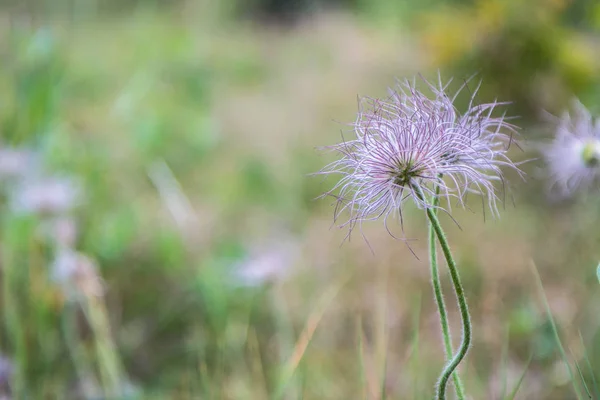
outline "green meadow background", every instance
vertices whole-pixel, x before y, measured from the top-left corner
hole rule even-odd
[[[404,242],[392,238],[380,222],[366,224],[350,238],[333,224],[332,199],[315,199],[336,181],[311,175],[334,159],[317,148],[339,142],[357,113],[357,96],[382,96],[397,80],[416,76],[454,78],[453,89],[475,74],[467,93],[482,79],[479,101],[512,101],[507,112],[520,127],[521,148],[510,152],[516,161],[537,158],[536,145],[553,134],[542,110],[560,114],[575,96],[593,111],[600,111],[600,5],[590,0],[336,0],[183,0],[177,1],[58,0],[0,1],[0,398],[4,399],[428,399],[445,359],[429,280],[425,214],[407,203],[404,231],[416,258]],[[550,196],[542,162],[534,160],[523,165],[527,181],[507,172],[500,219],[493,219],[473,197],[466,211],[453,206],[453,219],[442,217],[458,262],[473,317],[474,344],[460,370],[470,399],[600,399],[600,284],[595,272],[600,259],[600,205],[596,191],[565,200]],[[442,269],[455,343],[459,341],[459,319],[446,269]],[[390,228],[401,235],[398,220]]]

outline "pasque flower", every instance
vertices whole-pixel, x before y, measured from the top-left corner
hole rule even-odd
[[[590,113],[579,101],[574,100],[572,113],[566,112],[560,117],[556,118],[555,137],[550,144],[542,146],[542,152],[547,164],[551,182],[551,188],[556,189],[561,196],[571,196],[579,189],[589,188],[600,180],[600,119],[594,119]]]
[[[440,79],[435,86],[423,79],[433,96],[429,97],[417,89],[414,82],[405,81],[390,92],[390,96],[385,99],[362,98],[360,102],[358,117],[353,124],[353,137],[328,148],[342,156],[322,170],[320,174],[339,174],[343,177],[327,195],[334,196],[337,200],[335,219],[348,210],[350,217],[342,226],[349,226],[350,230],[358,223],[383,218],[385,222],[392,215],[402,216],[403,203],[410,198],[421,208],[431,207],[422,195],[434,195],[434,187],[439,186],[441,195],[448,210],[453,197],[464,206],[468,192],[487,197],[487,204],[493,214],[497,214],[497,199],[495,181],[502,180],[501,166],[507,166],[519,170],[506,155],[516,128],[505,120],[504,115],[492,116],[494,111],[501,103],[475,104],[476,89],[473,93],[466,112],[460,113],[454,105],[456,95],[467,87],[466,83],[451,97],[446,93],[448,84],[443,85]]]
[[[415,82],[406,81],[390,91],[390,96],[385,99],[362,98],[358,115],[353,125],[353,138],[329,147],[341,157],[324,168],[320,174],[341,174],[341,178],[331,191],[324,193],[338,199],[334,220],[347,210],[351,216],[341,226],[348,226],[350,234],[355,226],[365,221],[383,218],[385,225],[390,216],[399,216],[402,225],[403,205],[410,198],[420,208],[424,209],[429,221],[429,247],[432,284],[438,308],[447,362],[436,385],[436,400],[445,400],[448,381],[453,378],[457,398],[464,400],[465,396],[457,369],[465,357],[471,344],[472,330],[468,308],[457,265],[452,255],[448,241],[437,215],[437,208],[444,208],[449,212],[452,198],[465,207],[467,195],[471,193],[487,198],[487,205],[494,215],[498,213],[496,183],[503,180],[501,167],[509,167],[521,173],[517,166],[508,157],[507,153],[516,129],[501,116],[492,116],[499,102],[475,105],[477,89],[473,91],[465,113],[460,113],[454,105],[457,94],[468,87],[466,83],[452,96],[447,95],[447,86],[439,78],[436,86],[424,80],[433,96],[427,96],[416,88]],[[437,261],[436,238],[444,254],[458,303],[462,325],[461,345],[454,354]]]

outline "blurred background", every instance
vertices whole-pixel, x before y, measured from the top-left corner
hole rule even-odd
[[[380,221],[363,226],[369,244],[357,233],[350,242],[332,223],[332,199],[314,200],[336,182],[311,175],[334,159],[316,148],[337,143],[357,112],[357,96],[384,96],[396,80],[416,76],[454,78],[455,88],[475,73],[470,89],[483,79],[478,101],[512,101],[507,113],[518,117],[523,149],[513,148],[515,161],[538,157],[531,145],[552,136],[541,111],[560,113],[575,96],[593,111],[600,111],[600,3],[590,0],[120,0],[1,0],[0,5],[0,267],[0,394],[6,399],[429,399],[445,358],[429,278],[425,215],[408,205],[404,230],[418,258],[412,255],[405,243],[390,237]],[[474,343],[461,372],[471,399],[600,399],[600,285],[595,273],[600,257],[600,209],[595,197],[584,194],[561,202],[549,197],[541,162],[525,163],[526,183],[508,172],[509,187],[499,221],[489,217],[474,200],[473,210],[453,210],[459,226],[442,216],[461,271],[473,316]],[[441,266],[456,345],[460,326],[446,269]]]

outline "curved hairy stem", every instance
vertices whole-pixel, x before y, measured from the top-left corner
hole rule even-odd
[[[446,356],[446,360],[450,360],[453,355],[453,351],[449,326],[446,308],[443,294],[441,284],[437,261],[436,234],[432,224],[430,223],[428,228],[430,268],[432,284],[435,298],[439,313]],[[458,371],[454,371],[452,375],[456,394],[459,400],[465,400],[464,389]],[[433,213],[436,213],[439,202],[439,195],[440,189],[437,185],[435,194],[432,198]]]
[[[448,381],[457,367],[466,355],[471,343],[471,322],[464,291],[460,279],[458,269],[451,253],[448,241],[439,221],[435,208],[429,206],[426,210],[428,218],[442,249],[442,251],[447,262],[458,303],[462,322],[462,338],[460,346],[457,352],[449,361],[444,368],[439,379],[436,391],[436,400],[445,400],[445,394]],[[425,200],[422,189],[418,185],[414,185],[415,192],[424,203]]]

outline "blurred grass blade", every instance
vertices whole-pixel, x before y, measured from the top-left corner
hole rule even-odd
[[[248,333],[247,344],[250,355],[249,357],[251,364],[251,371],[250,373],[253,378],[254,382],[262,382],[261,386],[265,389],[263,394],[265,398],[269,398],[269,386],[265,369],[260,353],[260,345],[256,328],[250,327]]]
[[[67,302],[64,306],[62,312],[62,325],[65,342],[73,363],[76,375],[80,382],[85,382],[94,378],[93,385],[82,385],[82,394],[85,400],[98,398],[100,395],[97,391],[98,386],[92,368],[86,359],[85,350],[85,346],[80,339],[77,330],[77,315],[78,309],[76,303],[72,302]]]
[[[500,370],[502,386],[500,394],[500,398],[505,398],[506,395],[507,385],[508,357],[509,343],[509,333],[510,329],[508,325],[505,331],[505,339],[502,347],[500,365],[501,370]]]
[[[307,348],[315,332],[317,327],[323,316],[327,307],[336,296],[349,279],[347,279],[342,282],[331,286],[322,296],[317,306],[308,319],[290,357],[282,368],[282,374],[277,385],[274,398],[280,400],[283,396],[287,387],[300,363]]]
[[[282,358],[280,361],[281,365],[285,363],[284,354],[293,353],[295,351],[294,346],[294,331],[292,322],[288,316],[290,314],[287,308],[285,296],[280,292],[280,288],[274,287],[270,292],[272,297],[271,302],[274,308],[275,320],[277,332],[277,343],[280,350],[280,354]],[[289,380],[287,383],[287,394],[289,398],[296,399],[301,399],[301,392],[299,380],[294,378],[294,376],[290,376]]]
[[[360,385],[362,389],[362,398],[368,398],[368,393],[369,393],[367,384],[368,380],[366,374],[366,368],[364,356],[364,334],[362,326],[362,319],[359,314],[356,318],[356,325],[358,346],[359,370],[360,375],[359,377],[360,381]]]
[[[520,377],[515,386],[508,397],[505,398],[505,400],[514,400],[523,382],[528,370],[530,364],[533,358],[533,357],[532,353],[529,357],[524,369]]]
[[[378,291],[376,313],[376,341],[375,346],[377,367],[379,374],[379,399],[384,400],[387,396],[387,379],[389,336],[388,316],[389,278],[389,267],[382,267],[377,270],[377,283]]]
[[[207,396],[208,399],[212,399],[216,397],[215,396],[213,390],[213,386],[209,377],[209,369],[207,365],[206,360],[199,360],[199,366],[200,384],[203,389],[203,394]]]
[[[564,348],[561,341],[555,321],[553,317],[547,297],[544,290],[542,281],[536,266],[533,260],[530,260],[530,264],[535,277],[536,282],[544,304],[548,318],[551,324],[552,329],[560,354],[567,369],[572,386],[578,400],[582,399],[582,397],[579,386],[576,381],[570,364]]]
[[[118,398],[122,393],[123,385],[125,382],[123,369],[116,345],[113,340],[107,310],[101,297],[89,296],[82,300],[84,311],[94,335],[98,366],[106,395],[110,398]]]
[[[387,375],[388,361],[387,352],[384,352],[382,363],[383,363],[382,368],[382,372],[380,380],[380,386],[381,384],[380,391],[381,395],[379,399],[384,400],[387,398]]]
[[[10,218],[3,224],[2,240],[2,266],[3,270],[2,289],[3,310],[8,342],[13,349],[13,356],[15,360],[15,368],[12,385],[13,395],[17,398],[26,398],[28,393],[27,380],[27,372],[29,368],[29,358],[32,354],[28,352],[27,339],[26,314],[23,309],[27,305],[29,284],[28,280],[30,272],[31,260],[28,256],[33,238],[33,231],[36,221],[28,218]]]
[[[578,333],[582,347],[584,350],[584,359],[586,363],[587,369],[588,367],[588,372],[591,377],[594,390],[594,394],[598,400],[599,398],[600,400],[600,392],[596,378],[594,370],[588,356],[587,350],[584,344],[583,338],[580,331]]]
[[[148,175],[159,193],[161,199],[175,221],[178,227],[183,230],[196,222],[196,215],[188,198],[185,194],[182,187],[165,161],[161,159],[157,161],[148,167]]]
[[[582,383],[582,385],[587,395],[587,398],[591,399],[593,398],[587,385],[585,378],[577,360],[575,360],[575,364],[579,377]],[[575,359],[575,358],[572,352],[571,353],[572,357]]]
[[[365,337],[365,333],[361,324],[360,329],[362,353],[361,360],[364,371],[365,387],[366,391],[365,398],[370,399],[377,399],[379,395],[379,386],[377,372],[375,366],[375,352],[369,345]]]
[[[420,376],[419,371],[421,366],[419,362],[420,350],[420,322],[422,309],[421,305],[422,301],[420,295],[418,295],[413,307],[415,311],[413,319],[414,331],[411,343],[411,352],[410,369],[413,385],[413,398],[420,398],[419,394],[420,388]]]

